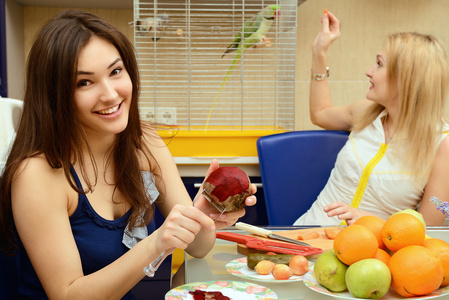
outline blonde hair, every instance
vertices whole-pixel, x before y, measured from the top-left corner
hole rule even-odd
[[[449,73],[449,62],[443,45],[434,36],[408,32],[390,34],[384,42],[384,49],[386,53],[387,63],[388,84],[390,92],[397,87],[399,104],[395,124],[395,134],[391,144],[394,148],[394,154],[405,158],[404,163],[406,168],[411,171],[414,176],[427,177],[430,173],[438,141],[443,129],[443,122],[448,121],[444,114],[444,109],[448,87]],[[353,130],[358,131],[371,124],[384,108],[384,107],[376,103],[359,117]]]

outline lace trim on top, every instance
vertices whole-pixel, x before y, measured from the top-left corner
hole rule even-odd
[[[148,236],[148,230],[146,226],[136,227],[132,228],[132,230],[129,229],[129,224],[125,227],[122,243],[130,249],[143,239]],[[159,195],[159,191],[158,191],[154,182],[154,175],[147,171],[142,171],[142,176],[144,184],[146,191],[146,195],[151,205],[156,200]],[[138,222],[143,221],[143,215],[140,215],[136,221]]]
[[[83,195],[87,201],[83,201],[82,204],[82,208],[85,213],[92,219],[93,219],[96,224],[102,227],[107,228],[112,230],[120,228],[124,228],[127,224],[132,210],[131,209],[127,211],[124,215],[119,218],[115,220],[109,220],[105,219],[96,213],[95,211],[88,200],[86,195]]]

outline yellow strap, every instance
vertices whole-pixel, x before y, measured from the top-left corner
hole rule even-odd
[[[390,145],[382,143],[380,148],[378,152],[365,167],[364,169],[356,191],[351,204],[351,207],[356,208],[358,208],[365,191],[367,183],[372,171],[377,164],[378,164],[385,154],[387,149]],[[340,225],[346,225],[346,221],[344,219]]]

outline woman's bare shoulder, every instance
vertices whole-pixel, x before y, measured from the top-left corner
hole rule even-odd
[[[153,125],[147,122],[142,122],[142,127],[143,138],[143,142],[149,147],[156,145],[158,146],[162,145],[164,145],[160,143],[164,141],[163,140],[157,128]]]
[[[62,171],[62,169],[56,169],[52,168],[46,159],[44,155],[40,155],[31,157],[24,160],[22,162],[19,167],[18,171],[15,176],[21,176],[23,173],[28,174],[54,175],[60,170]]]
[[[44,186],[49,189],[54,187],[60,189],[64,187],[65,188],[68,184],[64,173],[63,168],[54,168],[50,166],[46,159],[44,155],[40,155],[25,159],[20,165],[14,177],[13,186],[16,185],[26,189],[27,187],[39,185]]]
[[[352,115],[354,116],[364,112],[365,111],[373,105],[376,104],[372,101],[367,99],[362,99],[364,100],[361,100],[354,102],[348,106],[350,108],[351,112]]]
[[[142,138],[141,142],[143,147],[139,153],[139,157],[141,165],[142,170],[154,172],[154,166],[157,166],[158,154],[161,149],[167,148],[162,137],[159,134],[156,128],[152,125],[148,123],[142,123]]]
[[[436,157],[436,159],[441,158],[439,157],[443,158],[449,162],[449,132],[443,139],[438,147]]]
[[[160,128],[150,127],[146,126],[143,130],[143,142],[145,146],[143,150],[148,151],[147,155],[150,159],[150,163],[153,167],[158,166],[156,169],[160,168],[165,169],[167,168],[167,164],[171,165],[173,162],[173,158],[167,146],[170,142],[174,135],[175,129],[168,127],[164,127]],[[155,171],[152,167],[152,171]]]
[[[32,211],[37,214],[41,208],[47,208],[45,214],[49,214],[56,211],[60,212],[63,211],[67,212],[72,202],[74,191],[70,187],[64,173],[63,168],[52,168],[43,155],[30,158],[23,161],[20,166],[14,177],[11,188],[11,199],[16,216],[25,216],[27,211]]]
[[[160,151],[167,152],[167,145],[174,136],[174,129],[168,128],[170,127],[164,128],[158,128],[150,126],[142,127],[143,137],[143,141],[142,141],[145,145],[153,154]]]

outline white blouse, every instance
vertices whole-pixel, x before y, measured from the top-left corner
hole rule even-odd
[[[329,218],[323,210],[326,205],[336,201],[351,204],[355,198],[359,203],[358,209],[380,217],[386,219],[395,212],[408,208],[416,208],[422,198],[425,183],[419,184],[409,177],[411,173],[402,169],[402,164],[391,155],[389,147],[385,142],[385,136],[381,118],[387,113],[383,110],[371,125],[358,132],[352,132],[343,148],[338,154],[335,166],[326,185],[309,210],[296,221],[293,225],[338,225],[342,222],[336,216]],[[443,133],[439,142],[448,134]]]

